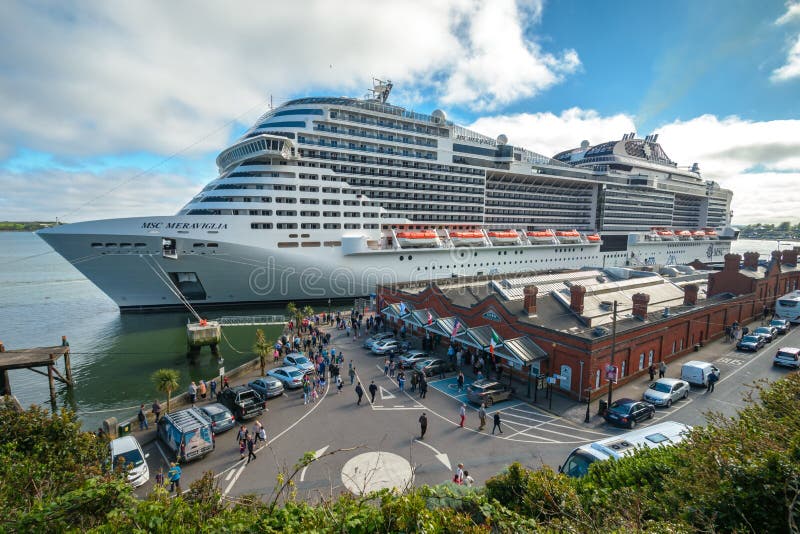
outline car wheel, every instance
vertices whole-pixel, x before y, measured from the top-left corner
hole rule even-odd
[[[631,429],[635,428],[636,424],[637,424],[635,419],[631,419],[630,423],[629,424],[629,428]]]
[[[485,404],[488,408],[489,407],[493,405],[493,398],[490,396],[485,399]]]
[[[652,419],[653,418],[655,414],[655,410],[649,412],[648,419]]]
[[[689,392],[690,391],[686,390],[683,396],[683,399],[687,399],[689,394]]]
[[[670,399],[669,398],[666,404],[666,408],[670,408],[672,405],[672,400]]]

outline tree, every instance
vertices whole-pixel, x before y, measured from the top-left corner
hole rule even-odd
[[[780,223],[777,229],[780,231],[787,232],[790,230],[791,226],[791,222],[789,221],[785,221]]]
[[[261,372],[261,376],[265,375],[267,360],[268,356],[271,351],[272,347],[266,339],[262,329],[256,329],[256,340],[253,346],[253,351],[259,358]]]
[[[156,371],[151,375],[151,379],[159,392],[166,393],[167,397],[167,413],[170,412],[171,393],[178,389],[180,386],[179,382],[180,376],[179,371],[172,369],[167,369],[163,368]]]
[[[314,309],[309,305],[305,305],[307,306],[303,307],[302,312],[301,312],[303,317],[312,317],[314,314]]]
[[[294,302],[288,302],[286,308],[286,314],[290,320],[295,322],[295,324],[298,322],[297,319],[299,315],[299,311],[297,307]]]

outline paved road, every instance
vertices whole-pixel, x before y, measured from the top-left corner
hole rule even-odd
[[[476,407],[469,405],[465,429],[458,426],[458,410],[464,398],[455,385],[455,376],[430,381],[426,398],[421,399],[417,393],[401,392],[396,382],[383,374],[383,359],[371,355],[351,340],[334,334],[334,345],[356,364],[357,376],[366,390],[372,380],[380,388],[372,403],[367,392],[360,407],[348,379],[341,394],[331,387],[315,404],[303,405],[302,393],[296,389],[268,402],[268,411],[261,419],[268,431],[268,446],[257,452],[258,459],[248,465],[240,459],[235,429],[217,437],[216,450],[202,460],[184,466],[183,488],[209,470],[216,474],[222,493],[233,496],[249,493],[270,494],[275,490],[277,473],[290,471],[307,450],[329,455],[296,474],[295,481],[301,496],[317,497],[384,486],[412,484],[436,484],[449,480],[457,464],[462,461],[479,484],[515,460],[532,467],[547,465],[556,468],[574,447],[625,431],[608,426],[596,417],[588,424],[561,417],[515,399],[491,406],[485,431],[478,431]],[[731,415],[744,405],[742,399],[757,379],[775,380],[789,371],[772,367],[772,357],[779,346],[800,346],[800,329],[795,330],[756,353],[740,353],[732,345],[714,361],[723,374],[713,393],[694,387],[688,400],[676,403],[669,409],[660,409],[650,424],[663,420],[676,420],[692,425],[705,425],[708,410]],[[150,467],[153,473],[166,462],[156,442],[148,447]],[[615,395],[639,396],[649,383],[646,379],[626,387]],[[491,435],[492,412],[500,412],[503,434]],[[429,422],[425,439],[420,441],[418,419],[424,411]],[[678,376],[679,364],[671,365],[666,376]]]

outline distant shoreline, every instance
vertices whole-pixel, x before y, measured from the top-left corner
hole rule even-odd
[[[0,221],[0,231],[9,232],[32,232],[37,230],[55,225],[55,222],[42,222],[38,221],[30,222],[18,222]]]

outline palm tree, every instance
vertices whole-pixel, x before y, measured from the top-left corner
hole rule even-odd
[[[286,314],[290,321],[295,321],[296,323],[299,313],[299,311],[297,307],[294,302],[288,302],[286,308]]]
[[[312,317],[314,314],[314,309],[309,305],[305,305],[307,306],[303,307],[302,312],[303,317]]]
[[[180,374],[177,370],[163,368],[156,371],[151,375],[151,379],[159,392],[166,393],[167,397],[167,413],[170,412],[171,393],[178,389],[180,386],[179,382]]]
[[[253,351],[259,358],[261,370],[261,375],[264,376],[266,369],[267,359],[272,347],[266,339],[262,329],[256,329],[256,340],[253,346]]]

